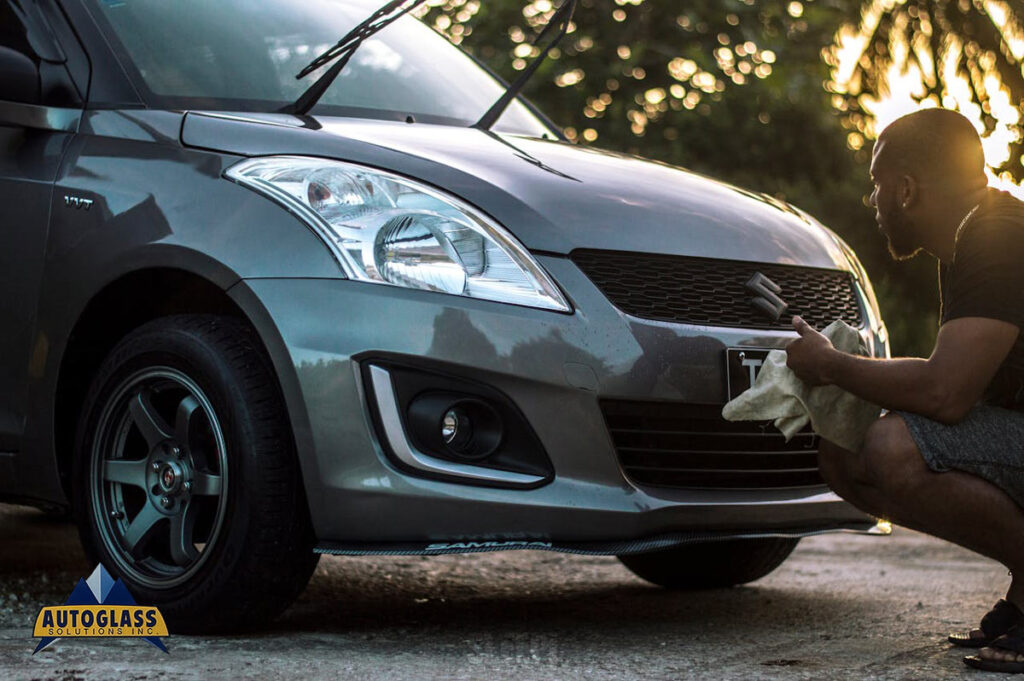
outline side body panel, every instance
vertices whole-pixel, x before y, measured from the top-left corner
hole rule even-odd
[[[0,329],[0,398],[0,453],[20,450],[25,417],[25,385],[29,373],[38,374],[42,367],[31,362],[39,343],[33,332],[44,257],[53,184],[64,152],[71,138],[70,133],[0,125]]]
[[[15,86],[12,78],[8,89],[0,92],[0,454],[0,485],[13,485],[17,460],[14,453],[22,449],[27,410],[25,381],[42,370],[37,361],[40,349],[34,329],[53,187],[60,163],[80,118],[83,91],[82,67],[89,68],[78,44],[73,38],[65,45],[58,44],[58,36],[69,37],[68,26],[51,0],[25,0],[15,3],[0,1],[0,46],[21,55],[22,68],[35,67],[38,91]]]
[[[0,493],[11,493],[13,486],[21,496],[64,502],[54,443],[54,416],[59,373],[70,335],[90,300],[110,284],[131,273],[151,268],[170,268],[194,274],[225,290],[244,277],[341,277],[340,270],[324,244],[283,208],[221,177],[223,170],[237,158],[214,153],[184,149],[178,140],[182,114],[140,110],[90,111],[82,121],[81,131],[71,141],[57,177],[54,199],[42,201],[42,209],[52,208],[53,216],[40,277],[33,284],[39,291],[33,370],[27,385],[25,446],[18,460],[18,474],[0,489]],[[89,210],[75,210],[64,205],[64,194],[92,202]]]

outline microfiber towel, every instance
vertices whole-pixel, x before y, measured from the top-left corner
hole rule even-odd
[[[722,415],[725,419],[733,421],[774,419],[774,426],[783,433],[787,442],[810,421],[813,430],[822,437],[848,450],[859,451],[868,428],[880,415],[881,408],[834,385],[808,386],[787,366],[786,350],[773,350],[768,353],[752,387],[746,390],[723,406]],[[830,339],[835,349],[852,354],[869,355],[867,348],[856,329],[838,318],[820,332]]]

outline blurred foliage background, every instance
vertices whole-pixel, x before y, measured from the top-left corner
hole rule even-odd
[[[835,230],[856,250],[873,281],[891,337],[893,356],[929,356],[938,324],[937,261],[923,250],[913,261],[893,262],[867,204],[871,142],[888,121],[922,106],[942,106],[963,111],[982,133],[993,183],[1019,183],[1024,177],[1020,123],[1024,86],[1021,68],[1024,40],[1018,19],[1024,16],[1022,1],[972,0],[693,0],[678,3],[647,0],[581,0],[569,33],[523,92],[576,142],[636,154],[680,166],[793,202]],[[538,50],[532,43],[561,0],[433,0],[419,12],[422,19],[511,81]]]

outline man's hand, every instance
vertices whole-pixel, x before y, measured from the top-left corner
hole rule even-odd
[[[826,374],[830,354],[837,352],[832,343],[827,337],[817,331],[799,316],[794,315],[791,322],[801,337],[790,342],[785,348],[787,355],[787,365],[802,381],[811,386],[827,385],[832,382]]]

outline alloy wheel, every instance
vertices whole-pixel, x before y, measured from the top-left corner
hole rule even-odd
[[[224,524],[228,487],[228,464],[223,430],[209,399],[195,381],[175,367],[154,367],[136,373],[124,380],[113,392],[99,418],[91,451],[90,484],[93,513],[105,546],[121,570],[138,583],[150,588],[169,588],[180,584],[193,575],[209,556]]]

